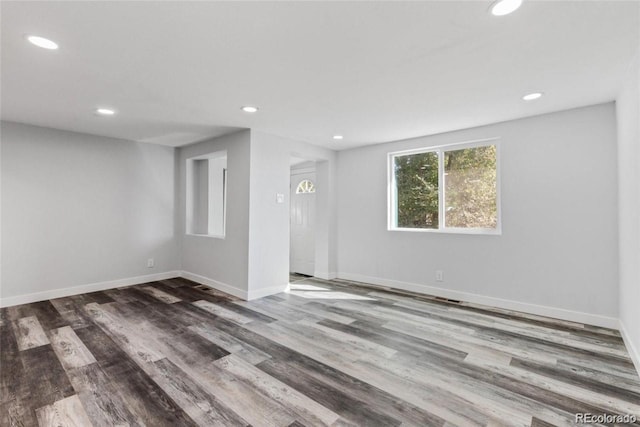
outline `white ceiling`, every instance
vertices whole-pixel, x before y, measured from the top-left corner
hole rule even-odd
[[[431,134],[613,100],[626,67],[638,46],[639,3],[634,1],[527,1],[512,15],[497,18],[488,13],[490,1],[375,2],[1,2],[1,83],[2,119],[126,139],[179,146],[242,128],[252,128],[337,149]],[[61,44],[57,52],[36,48],[25,41],[24,34],[42,35]],[[112,106],[119,112],[109,119],[92,114],[96,106]],[[546,96],[535,102],[522,102],[522,94],[543,90]],[[250,116],[239,109],[247,104],[260,106],[259,113]],[[344,134],[344,141],[331,140],[335,133]]]

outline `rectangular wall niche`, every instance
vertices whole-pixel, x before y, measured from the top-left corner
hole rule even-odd
[[[186,186],[187,204],[186,229],[187,234],[224,238],[225,234],[227,174],[227,154],[226,150],[187,159],[186,164],[187,179]]]

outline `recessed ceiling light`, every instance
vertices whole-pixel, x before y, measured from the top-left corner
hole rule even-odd
[[[244,106],[240,109],[242,109],[242,111],[249,113],[254,113],[258,111],[258,107],[252,106]]]
[[[543,93],[539,92],[535,92],[523,96],[522,99],[526,101],[530,101],[538,99],[543,96]]]
[[[95,110],[96,114],[104,116],[111,116],[115,114],[115,110],[108,108],[98,108]]]
[[[507,15],[513,12],[518,9],[521,5],[523,0],[499,0],[494,2],[491,8],[491,13],[495,16],[502,16]]]
[[[45,49],[54,50],[58,49],[59,45],[51,40],[38,36],[31,35],[26,37],[28,41],[34,45]]]
[[[341,135],[334,135],[333,138],[335,140],[342,140],[344,137]]]

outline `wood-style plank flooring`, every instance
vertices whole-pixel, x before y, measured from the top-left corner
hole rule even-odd
[[[0,323],[0,426],[354,426],[491,426],[504,425],[527,426],[574,425],[575,413],[640,415],[640,380],[617,331],[574,323],[354,284],[292,276],[291,291],[248,303],[180,278],[1,309]]]

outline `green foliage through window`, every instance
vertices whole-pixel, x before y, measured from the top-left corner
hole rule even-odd
[[[403,228],[438,228],[438,199],[439,195],[438,178],[438,155],[434,152],[426,152],[417,154],[394,157],[397,194],[397,226]]]
[[[496,229],[498,225],[497,160],[497,150],[495,144],[468,148],[430,151],[392,156],[392,164],[394,176],[393,201],[395,228],[424,229],[460,228],[465,229]],[[440,206],[441,199],[445,202]]]
[[[497,228],[496,146],[489,146],[450,151],[444,152],[445,210],[445,223],[447,227],[466,228]]]

